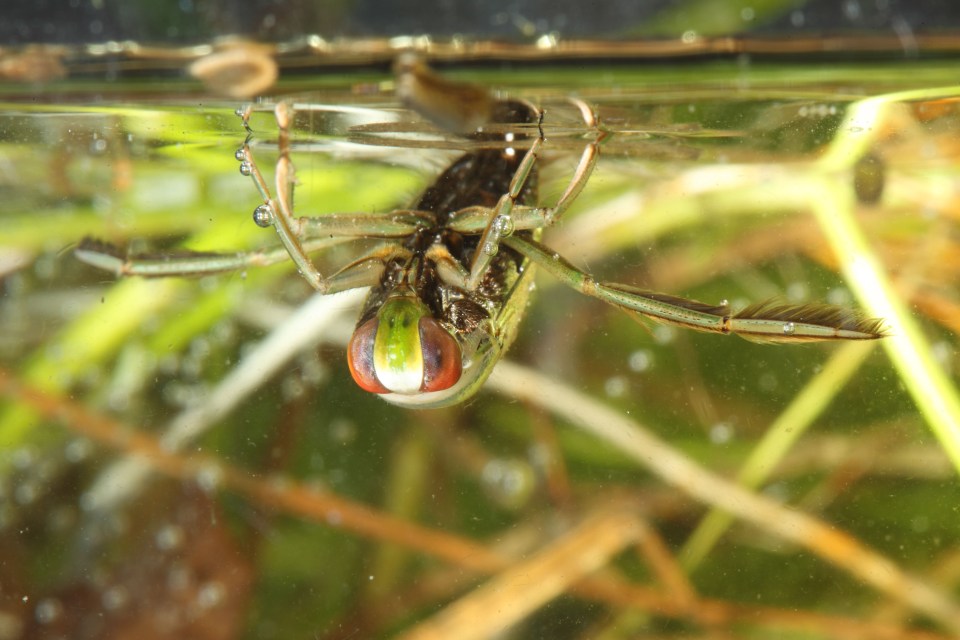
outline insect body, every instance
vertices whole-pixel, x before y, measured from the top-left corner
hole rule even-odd
[[[414,207],[422,217],[423,224],[386,253],[380,278],[372,287],[347,351],[351,372],[358,385],[401,405],[439,406],[470,397],[482,384],[498,359],[512,342],[527,299],[532,273],[531,262],[513,249],[496,247],[490,233],[485,236],[459,230],[452,219],[459,213],[460,225],[478,216],[488,217],[501,201],[525,203],[536,201],[536,167],[530,167],[521,184],[515,179],[528,154],[512,147],[505,149],[481,149],[464,154],[445,170],[420,198]],[[493,117],[508,123],[536,123],[540,115],[532,106],[522,102],[497,103]],[[480,254],[490,259],[473,286],[469,283],[471,265]],[[532,240],[537,230],[518,231],[516,236]],[[503,212],[494,215],[495,225],[504,225],[508,218]]]
[[[708,332],[734,333],[758,342],[871,339],[884,336],[883,321],[864,318],[849,310],[822,304],[792,305],[766,302],[734,312],[725,304],[711,305],[628,286],[598,282],[538,242],[540,231],[560,218],[584,187],[598,159],[600,146],[610,133],[603,130],[589,105],[572,99],[590,136],[568,186],[553,207],[537,206],[538,158],[545,142],[541,110],[524,100],[498,100],[474,86],[451,83],[432,73],[417,58],[401,57],[396,65],[398,94],[412,109],[475,143],[441,174],[410,209],[381,214],[334,214],[316,217],[293,216],[294,168],[290,157],[292,108],[284,102],[273,107],[279,129],[274,194],[268,187],[247,144],[236,154],[243,174],[251,176],[264,201],[253,214],[258,225],[275,228],[285,251],[231,255],[190,254],[172,259],[125,258],[107,245],[87,240],[76,250],[79,259],[120,274],[151,276],[202,274],[277,261],[289,254],[307,281],[323,294],[366,286],[371,289],[347,351],[352,378],[363,388],[401,406],[436,407],[458,403],[474,395],[513,340],[528,299],[534,268],[538,266],[573,288],[642,317]],[[382,238],[383,244],[329,277],[321,274],[307,255],[330,238]],[[254,107],[239,110],[246,128]]]

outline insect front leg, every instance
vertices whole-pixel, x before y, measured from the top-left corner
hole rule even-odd
[[[278,157],[275,172],[275,197],[272,193],[257,164],[250,147],[251,133],[237,154],[242,174],[250,176],[263,201],[254,211],[254,220],[260,227],[274,227],[287,254],[294,262],[305,279],[322,294],[332,292],[330,279],[322,275],[307,255],[312,238],[325,237],[401,237],[414,232],[418,227],[430,223],[430,215],[416,211],[401,211],[386,215],[354,214],[332,214],[323,216],[295,218],[293,214],[293,197],[295,178],[295,168],[291,158],[291,145],[290,132],[294,111],[288,103],[280,102],[272,108],[278,127]],[[250,106],[238,111],[244,126],[250,132],[249,120],[253,112],[263,108]]]
[[[317,290],[322,293],[328,293],[328,285],[326,280],[309,258],[300,242],[295,229],[297,225],[292,213],[295,169],[290,156],[290,130],[293,114],[292,108],[286,102],[281,102],[274,106],[274,113],[278,128],[278,157],[275,172],[276,197],[272,196],[266,182],[258,168],[249,146],[249,135],[237,156],[241,162],[240,169],[243,174],[251,177],[263,200],[263,204],[257,207],[254,213],[254,220],[261,227],[273,226],[281,242],[305,279]],[[250,108],[242,113],[243,125],[249,129],[249,118]]]
[[[533,172],[542,146],[545,139],[541,127],[543,112],[538,110],[538,136],[527,151],[515,170],[506,193],[501,196],[496,206],[488,211],[484,228],[477,249],[472,258],[467,286],[471,290],[475,289],[498,251],[501,239],[511,234],[515,228],[512,218],[512,213],[519,197]]]
[[[528,216],[541,221],[541,226],[548,226],[553,224],[564,214],[579,195],[588,182],[599,158],[600,145],[606,137],[606,133],[600,128],[599,121],[593,109],[585,102],[579,99],[573,98],[569,100],[579,110],[586,126],[592,133],[592,138],[585,147],[571,179],[560,198],[553,207],[545,208],[539,208],[523,211],[517,211],[515,215]]]
[[[885,337],[887,331],[882,320],[866,318],[854,311],[826,304],[811,304],[795,305],[770,301],[752,305],[734,313],[728,304],[712,305],[624,285],[600,282],[537,242],[516,236],[504,238],[504,244],[525,256],[556,277],[563,283],[587,295],[659,322],[672,324],[699,331],[726,334],[733,333],[752,341],[770,343],[805,342],[827,340],[870,340]]]

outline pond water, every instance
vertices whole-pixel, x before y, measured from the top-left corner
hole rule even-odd
[[[401,410],[355,387],[342,348],[357,316],[358,296],[311,302],[313,317],[297,320],[312,292],[290,261],[203,278],[120,279],[77,261],[71,250],[85,237],[98,238],[132,253],[235,252],[278,246],[275,234],[250,218],[261,197],[234,157],[246,136],[233,101],[206,95],[196,85],[168,80],[104,86],[59,84],[32,94],[14,86],[0,97],[0,376],[0,638],[101,637],[290,638],[380,637],[413,627],[504,565],[456,561],[468,543],[512,559],[529,557],[587,515],[622,508],[650,527],[690,572],[691,589],[755,632],[804,626],[776,612],[802,610],[813,637],[834,637],[841,618],[868,630],[877,612],[910,629],[923,619],[956,631],[955,603],[898,601],[810,540],[787,539],[745,515],[712,544],[692,534],[715,501],[550,408],[560,399],[502,382],[460,406],[434,411]],[[737,308],[766,299],[837,304],[887,319],[898,335],[880,343],[770,346],[645,323],[541,276],[510,360],[639,423],[687,459],[725,479],[758,464],[757,491],[842,529],[919,579],[936,585],[939,567],[957,557],[955,439],[959,325],[960,105],[954,64],[752,64],[720,61],[686,65],[594,65],[463,71],[455,75],[534,102],[545,108],[541,199],[560,197],[590,136],[570,96],[592,104],[606,133],[595,174],[568,214],[544,235],[544,243],[597,278]],[[295,202],[299,215],[387,211],[408,205],[468,143],[433,131],[396,102],[387,75],[340,72],[319,78],[298,77],[277,91],[300,110],[294,124]],[[625,554],[635,541],[611,548],[599,566],[667,598],[638,618],[621,599],[579,591],[542,607],[531,603],[515,637],[617,637],[698,628],[698,608],[681,606],[650,553]],[[252,118],[251,150],[270,184],[276,157],[276,126],[268,109]],[[361,239],[317,254],[317,265],[328,274],[376,242]]]

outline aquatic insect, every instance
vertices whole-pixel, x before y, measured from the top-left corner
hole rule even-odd
[[[278,156],[273,194],[256,164],[248,140],[237,153],[241,173],[251,177],[264,202],[253,212],[256,224],[275,229],[284,250],[231,255],[193,253],[169,257],[125,256],[111,246],[85,239],[75,251],[79,259],[121,275],[160,276],[205,274],[278,261],[289,256],[309,283],[322,294],[369,286],[370,290],[348,348],[349,369],[358,386],[398,405],[438,408],[460,402],[474,395],[513,341],[526,306],[535,269],[539,267],[580,292],[647,318],[706,332],[733,333],[757,342],[782,343],[827,340],[866,340],[884,337],[884,323],[843,308],[820,304],[795,305],[766,301],[735,312],[726,304],[712,305],[624,285],[599,282],[539,242],[541,230],[559,219],[584,188],[598,160],[602,143],[613,133],[604,130],[591,107],[581,100],[571,99],[590,135],[567,187],[553,206],[537,205],[538,161],[544,146],[543,111],[523,99],[498,99],[476,86],[451,82],[431,72],[418,58],[401,55],[395,67],[397,94],[407,105],[441,127],[477,143],[445,169],[410,208],[379,214],[340,213],[314,217],[295,217],[293,209],[294,167],[291,158],[292,106],[282,101],[271,108],[278,124]],[[320,273],[308,255],[331,238],[380,238],[384,243],[328,277]],[[249,106],[237,111],[249,133],[251,114],[268,107]]]

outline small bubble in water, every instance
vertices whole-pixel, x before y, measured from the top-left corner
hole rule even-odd
[[[217,489],[222,479],[223,473],[220,467],[213,464],[209,464],[199,471],[196,476],[196,480],[201,489],[208,492],[212,492]]]
[[[631,370],[635,372],[643,372],[648,370],[651,368],[653,361],[653,355],[647,350],[642,349],[631,353],[628,360],[628,364]]]
[[[931,345],[931,350],[935,360],[949,370],[953,368],[953,363],[957,361],[957,353],[953,346],[948,342],[940,341]]]
[[[115,611],[126,605],[129,600],[129,593],[123,586],[115,586],[105,590],[101,597],[101,601],[105,609]]]
[[[187,566],[181,563],[173,563],[168,572],[166,578],[166,585],[169,590],[173,592],[177,592],[182,591],[189,587],[191,583],[191,573]]]
[[[534,473],[529,464],[521,460],[513,459],[493,459],[484,466],[481,476],[484,485],[492,495],[501,505],[511,508],[518,508],[525,504],[530,496],[536,484]]]
[[[15,468],[22,471],[28,469],[34,462],[36,457],[34,451],[29,447],[24,446],[15,450],[12,455],[12,461]]]
[[[246,159],[246,152],[245,148],[241,147],[236,150],[235,155],[235,159],[240,162],[244,162]]]
[[[498,251],[498,247],[496,243],[492,242],[486,242],[483,246],[483,253],[492,256],[496,255]]]
[[[281,388],[281,392],[284,400],[289,401],[303,397],[307,390],[301,378],[293,376],[288,376],[282,381]]]
[[[328,432],[332,440],[340,444],[349,444],[357,437],[358,431],[357,426],[350,420],[341,417],[333,419],[330,424]]]
[[[62,614],[62,605],[58,600],[51,598],[45,598],[37,603],[34,612],[36,621],[41,624],[48,624],[56,620]]]
[[[760,376],[758,383],[760,389],[766,392],[771,392],[778,388],[778,380],[775,374],[767,372]]]
[[[656,343],[662,345],[668,344],[674,341],[676,331],[671,327],[663,325],[658,325],[653,328],[653,336]]]
[[[783,326],[783,335],[791,335],[795,334],[796,328],[794,322],[786,322]]]
[[[222,584],[218,582],[210,582],[203,585],[200,589],[197,595],[197,603],[200,608],[205,609],[211,608],[221,603],[226,595],[226,591]]]
[[[155,542],[158,549],[166,551],[174,549],[180,546],[184,539],[184,532],[182,528],[176,525],[169,524],[160,528],[155,537]]]
[[[27,505],[33,503],[38,497],[40,492],[38,486],[31,482],[23,482],[14,489],[14,498],[17,503],[21,505]]]
[[[809,297],[809,292],[806,284],[799,282],[789,283],[786,289],[786,298],[792,301],[799,302]]]
[[[624,396],[627,392],[628,384],[626,380],[623,376],[613,376],[606,380],[604,384],[604,389],[607,396],[615,398]]]
[[[733,437],[733,428],[729,423],[723,422],[719,422],[710,427],[709,434],[710,441],[715,444],[727,444]]]

